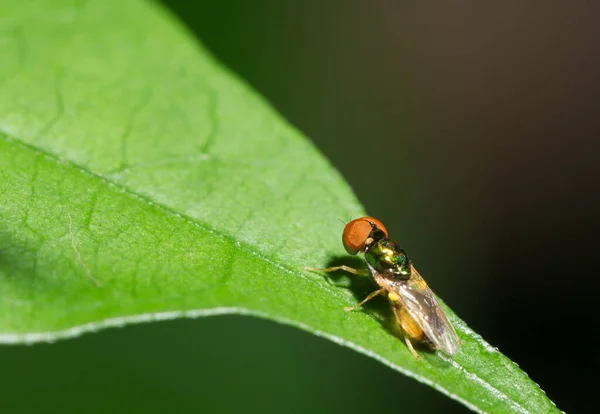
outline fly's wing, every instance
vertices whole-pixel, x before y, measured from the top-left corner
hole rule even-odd
[[[458,350],[460,341],[453,326],[448,319],[436,298],[416,269],[411,266],[412,272],[410,279],[403,283],[395,284],[394,289],[400,296],[402,304],[424,332],[430,341],[439,349],[447,354],[452,355]]]

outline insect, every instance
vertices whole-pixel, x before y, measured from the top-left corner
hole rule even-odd
[[[352,255],[362,252],[370,275],[379,288],[370,294],[359,304],[343,309],[350,311],[357,309],[373,298],[379,295],[387,296],[397,323],[402,331],[407,347],[415,358],[421,359],[413,346],[412,341],[425,344],[434,349],[438,349],[449,355],[455,355],[461,342],[455,330],[427,284],[411,263],[405,251],[389,238],[386,228],[379,220],[369,217],[363,217],[350,221],[344,228],[342,240],[346,251]],[[308,270],[332,272],[338,270],[342,270],[359,275],[367,273],[347,266],[336,266],[323,269],[315,268],[304,268]]]

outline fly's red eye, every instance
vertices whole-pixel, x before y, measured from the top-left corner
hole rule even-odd
[[[345,227],[342,240],[345,248],[348,253],[353,255],[364,249],[365,243],[373,229],[373,225],[384,233],[387,238],[388,234],[386,228],[379,220],[369,217],[364,217],[350,221]]]

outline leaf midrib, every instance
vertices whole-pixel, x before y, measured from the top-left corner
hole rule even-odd
[[[275,258],[271,258],[251,244],[238,239],[234,236],[212,228],[200,221],[190,216],[180,212],[167,205],[155,201],[146,195],[137,192],[117,181],[114,181],[79,164],[71,160],[65,160],[53,153],[45,149],[23,141],[9,134],[0,129],[0,136],[4,141],[10,145],[22,147],[51,159],[57,165],[68,165],[72,168],[78,171],[96,179],[109,186],[114,186],[131,197],[142,201],[150,206],[156,207],[164,214],[183,219],[193,226],[213,236],[218,237],[232,244],[249,253],[273,267],[283,271],[291,275],[298,276],[307,281],[330,293],[334,298],[338,299],[343,306],[349,305],[340,294],[332,290],[326,285],[312,278],[306,277],[302,272],[296,271],[293,268],[280,263]]]

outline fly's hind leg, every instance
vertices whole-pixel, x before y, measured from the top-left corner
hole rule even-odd
[[[421,356],[417,353],[412,344],[412,343],[408,337],[408,336],[405,335],[404,337],[406,345],[413,356],[418,360],[422,359],[421,358]]]
[[[355,269],[348,266],[342,265],[341,266],[337,266],[325,268],[318,268],[304,267],[304,270],[311,271],[316,271],[333,272],[338,270],[342,270],[356,275],[367,275],[369,274],[368,270]]]
[[[407,347],[411,353],[416,359],[420,360],[421,356],[415,350],[410,338],[416,338],[420,337],[423,333],[414,320],[410,317],[406,311],[403,311],[403,307],[394,303],[393,302],[392,308],[397,322],[402,332]]]

